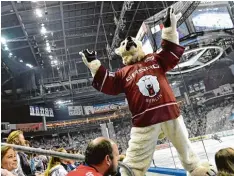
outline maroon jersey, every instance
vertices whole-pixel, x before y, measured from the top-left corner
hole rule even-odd
[[[166,40],[162,40],[162,49],[154,53],[146,55],[143,61],[138,62],[132,65],[126,66],[119,70],[115,72],[110,72],[102,66],[97,71],[93,81],[93,87],[102,92],[106,94],[112,95],[116,95],[120,93],[125,93],[127,98],[130,110],[132,114],[132,118],[133,126],[138,127],[143,127],[148,126],[173,119],[177,118],[180,114],[174,95],[166,77],[165,73],[176,66],[178,63],[180,58],[184,52],[184,48],[178,45],[173,43]]]

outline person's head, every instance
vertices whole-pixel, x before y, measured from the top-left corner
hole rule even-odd
[[[100,168],[103,173],[104,176],[109,175],[115,174],[117,171],[119,155],[119,153],[117,145],[112,141],[108,139],[103,137],[99,137],[89,143],[85,152],[85,163],[89,165],[93,166],[97,169],[98,168]]]
[[[11,171],[17,168],[17,163],[16,152],[12,147],[6,146],[2,146],[1,149],[1,168],[5,169],[9,171]]]
[[[12,131],[9,135],[7,139],[7,143],[12,144],[20,145],[24,146],[25,145],[25,141],[24,136],[22,131],[18,130],[14,131]]]
[[[50,168],[51,170],[54,166],[61,165],[59,164],[63,163],[63,161],[64,159],[52,156],[49,161],[48,166],[45,172],[45,176],[48,176],[50,171]],[[66,150],[64,148],[60,148],[55,151],[60,152],[66,153]]]
[[[226,148],[219,150],[215,155],[215,160],[218,171],[220,172],[233,174],[234,172],[234,149],[232,148]]]

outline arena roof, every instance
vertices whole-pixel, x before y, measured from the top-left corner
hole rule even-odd
[[[115,70],[120,67],[121,63],[120,58],[112,54],[113,48],[117,46],[122,39],[129,35],[135,36],[143,21],[153,15],[161,11],[176,1],[165,2],[161,1],[150,2],[152,1],[127,1],[123,2],[111,1],[31,1],[1,1],[1,31],[2,43],[1,47],[2,57],[2,102],[14,104],[27,103],[42,103],[45,101],[53,101],[59,98],[69,99],[71,98],[78,103],[90,103],[105,102],[117,99],[123,99],[123,96],[116,97],[108,96],[104,96],[91,87],[90,82],[92,79],[89,71],[82,61],[78,53],[80,50],[88,48],[95,49],[98,53],[98,57],[105,66],[111,70]]]

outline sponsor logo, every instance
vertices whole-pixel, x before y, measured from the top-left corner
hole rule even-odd
[[[168,72],[166,73],[169,74],[174,75],[182,73],[186,73],[194,71],[209,65],[219,59],[222,55],[224,51],[223,48],[222,48],[218,46],[206,46],[208,47],[203,47],[190,50],[185,52],[180,60],[180,62],[175,68]]]
[[[137,70],[136,70],[127,77],[126,80],[127,82],[133,79],[133,77],[134,79],[136,75],[151,69],[155,69],[159,68],[159,65],[158,64],[155,64],[151,65],[147,67],[143,67]]]

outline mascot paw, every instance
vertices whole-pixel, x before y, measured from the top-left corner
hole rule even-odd
[[[84,50],[78,53],[82,56],[82,59],[84,63],[90,70],[93,77],[94,77],[97,71],[101,65],[100,61],[96,59],[96,55],[97,55],[96,51],[90,51],[87,49],[85,50]]]
[[[203,163],[202,163],[196,168],[191,172],[190,176],[215,176],[217,175],[217,171],[215,167],[207,162]]]
[[[178,34],[176,29],[177,27],[177,22],[180,17],[181,17],[181,13],[180,13],[176,15],[175,16],[174,9],[172,8],[168,8],[167,13],[165,17],[165,19],[163,23],[164,25],[164,27],[162,31],[162,39],[163,39],[167,40],[176,44],[179,44],[179,39]]]

